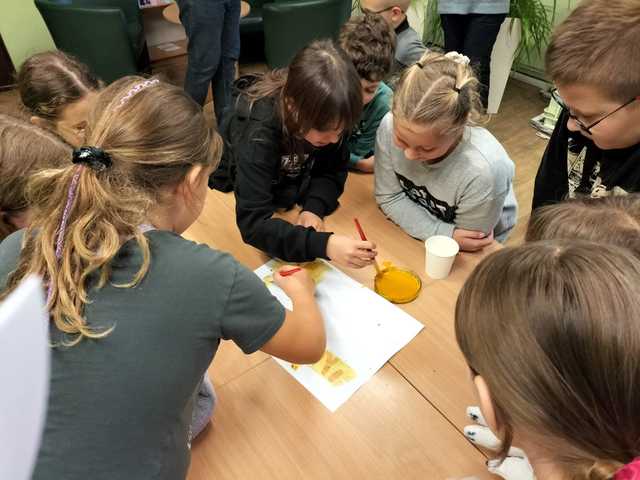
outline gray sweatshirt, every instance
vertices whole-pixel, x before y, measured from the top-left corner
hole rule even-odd
[[[438,0],[438,14],[502,14],[509,13],[510,7],[510,0]]]
[[[415,30],[409,26],[407,18],[395,29],[396,37],[395,63],[394,71],[401,71],[419,61],[426,49],[426,48]]]
[[[504,242],[517,221],[517,203],[512,186],[514,165],[505,150],[490,132],[480,127],[466,127],[461,142],[447,157],[435,164],[406,159],[402,149],[396,146],[393,139],[393,116],[389,112],[382,121],[378,130],[375,153],[375,194],[377,202],[384,213],[410,235],[422,240],[437,234],[451,236],[456,227],[488,233],[493,231],[495,239]]]

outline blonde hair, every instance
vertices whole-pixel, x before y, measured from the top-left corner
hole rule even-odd
[[[640,194],[631,194],[623,196],[613,196],[597,198],[578,198],[536,209],[531,215],[526,234],[525,241],[531,241],[561,239],[582,239],[617,245],[627,248],[640,258]]]
[[[85,338],[101,338],[111,331],[99,331],[88,325],[83,317],[84,306],[89,302],[88,288],[102,288],[110,278],[110,264],[125,241],[133,238],[142,252],[143,262],[130,283],[118,287],[134,287],[148,271],[151,254],[148,241],[139,227],[147,221],[152,206],[165,202],[164,192],[182,181],[193,165],[216,166],[221,153],[222,142],[218,134],[209,128],[201,109],[182,89],[158,81],[138,91],[144,79],[139,77],[126,77],[115,82],[101,92],[88,118],[87,144],[104,150],[112,158],[112,167],[100,171],[81,165],[46,171],[34,177],[29,186],[29,199],[34,212],[32,224],[26,232],[17,270],[10,275],[7,288],[0,297],[6,296],[26,274],[35,273],[44,277],[50,284],[49,310],[56,327],[71,338],[68,344],[73,345]],[[60,260],[56,256],[56,238],[71,182],[75,174],[79,174],[76,193],[68,217]]]
[[[636,0],[590,0],[581,2],[555,30],[546,53],[546,70],[554,82],[563,85],[576,83],[592,85],[614,100],[625,102],[640,94],[640,49],[636,48],[640,43],[640,3]]]
[[[56,136],[29,123],[8,115],[0,114],[0,241],[16,230],[11,220],[14,215],[26,211],[29,207],[26,195],[27,181],[32,174],[41,169],[58,167],[71,159],[71,148]]]
[[[395,118],[411,123],[436,127],[453,135],[460,135],[467,124],[478,124],[483,120],[481,99],[478,91],[479,83],[470,65],[461,63],[442,54],[427,51],[418,62],[404,71],[394,94],[392,111]]]
[[[506,456],[516,428],[542,448],[544,454],[570,478],[577,480],[605,480],[640,454],[640,424],[637,419],[640,408],[640,395],[637,390],[640,380],[640,303],[640,260],[621,247],[577,240],[566,241],[536,242],[498,251],[482,261],[464,285],[456,304],[455,327],[457,341],[472,371],[484,378],[491,394],[502,443],[501,458]]]

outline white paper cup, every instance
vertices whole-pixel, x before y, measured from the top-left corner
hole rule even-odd
[[[453,265],[456,256],[459,251],[459,246],[457,242],[448,236],[437,235],[429,238],[425,241],[425,249],[426,253],[425,260],[425,266],[427,275],[433,279],[445,279],[449,274]]]

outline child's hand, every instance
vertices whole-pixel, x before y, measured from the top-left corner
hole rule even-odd
[[[315,284],[307,271],[303,268],[290,265],[285,265],[276,272],[274,274],[274,283],[282,289],[289,297],[293,299],[302,295],[304,296],[313,297],[315,290]],[[287,276],[283,276],[279,273],[288,271],[297,268],[301,269]]]
[[[357,170],[358,170],[365,173],[374,173],[375,157],[371,156],[367,158],[363,158],[358,161],[355,166]]]
[[[337,264],[351,268],[361,268],[372,264],[377,254],[376,246],[373,242],[357,240],[344,236],[335,234],[330,236],[327,246],[327,256]]]
[[[453,239],[460,245],[460,250],[470,252],[475,252],[481,250],[492,243],[494,239],[492,231],[489,235],[484,234],[483,232],[456,228],[453,233]]]
[[[297,225],[300,225],[304,227],[310,227],[314,229],[319,232],[324,232],[324,223],[322,218],[311,212],[307,211],[302,211],[298,218]]]

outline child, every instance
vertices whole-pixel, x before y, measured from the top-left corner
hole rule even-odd
[[[563,108],[544,155],[535,180],[533,209],[580,194],[595,197],[640,191],[640,49],[632,47],[640,44],[640,2],[624,0],[587,0],[580,4],[555,31],[546,54],[547,72],[557,87],[554,96]],[[585,151],[568,165],[568,143],[570,136],[575,143],[586,146]]]
[[[0,114],[0,192],[0,242],[11,233],[28,225],[30,216],[26,190],[28,178],[35,172],[42,169],[57,167],[63,164],[71,155],[71,148],[56,136],[31,124],[7,115]]]
[[[423,240],[433,235],[446,235],[456,240],[463,251],[478,251],[495,240],[504,241],[515,224],[517,205],[512,186],[514,171],[513,163],[499,142],[486,129],[475,126],[481,108],[477,88],[478,83],[465,57],[450,53],[445,55],[427,52],[418,63],[406,70],[394,95],[392,112],[384,118],[378,131],[375,155],[375,193],[378,204],[386,215],[413,237]]]
[[[600,198],[579,198],[539,208],[533,212],[526,234],[526,241],[531,242],[543,240],[588,240],[627,248],[635,257],[640,258],[640,194],[631,194],[627,196],[612,196]],[[494,461],[489,461],[490,471],[501,475],[508,480],[525,480],[533,478],[524,452],[512,447],[506,460],[502,465],[495,465]],[[500,442],[488,428],[477,407],[470,407],[468,412],[473,420],[479,424],[465,427],[464,433],[473,443],[491,450],[500,450]]]
[[[335,211],[347,177],[349,154],[346,138],[362,113],[362,97],[359,79],[352,63],[328,40],[314,42],[297,53],[287,71],[273,71],[243,89],[237,100],[234,111],[227,116],[222,131],[225,141],[225,150],[222,163],[210,182],[213,187],[225,191],[230,186],[235,190],[237,223],[244,241],[274,257],[293,262],[303,262],[325,257],[345,267],[359,268],[372,264],[376,245],[325,231],[323,218]],[[271,217],[280,209],[289,210],[297,204],[303,207],[295,224]]]
[[[190,425],[194,395],[221,339],[231,339],[247,353],[260,350],[296,363],[311,363],[319,359],[325,348],[324,324],[314,299],[313,282],[303,271],[274,279],[293,300],[293,311],[285,311],[257,276],[227,255],[186,240],[179,235],[200,215],[207,190],[207,179],[218,161],[222,144],[218,135],[208,128],[201,108],[181,89],[153,80],[126,76],[101,92],[88,118],[86,147],[75,150],[68,166],[35,176],[31,184],[33,219],[30,228],[7,237],[0,247],[0,301],[29,273],[41,275],[48,285],[48,306],[51,317],[52,366],[48,416],[33,479],[94,479],[133,478],[184,479],[189,465]]]
[[[464,285],[457,302],[455,318],[456,338],[471,371],[482,412],[490,427],[499,434],[502,444],[501,458],[505,456],[513,440],[527,452],[537,478],[582,480],[631,479],[640,475],[640,425],[637,420],[640,403],[637,387],[640,383],[640,325],[637,320],[640,315],[640,260],[622,247],[575,240],[568,241],[536,242],[498,251],[481,262]]]
[[[416,31],[409,26],[406,13],[410,6],[411,0],[360,0],[361,10],[366,14],[378,14],[383,17],[395,32],[396,36],[396,44],[395,57],[396,63],[393,70],[398,72],[412,65],[422,57],[426,50]]]
[[[364,15],[351,18],[342,28],[339,37],[339,44],[353,63],[360,78],[364,107],[362,115],[357,126],[350,136],[348,142],[350,154],[349,164],[351,168],[368,173],[374,172],[374,152],[376,132],[383,117],[389,111],[392,97],[392,91],[382,80],[389,75],[393,61],[395,42],[394,35],[385,20],[380,15]]]
[[[101,87],[101,82],[91,73],[87,67],[76,59],[60,51],[50,51],[31,56],[23,64],[18,74],[18,86],[21,100],[30,117],[31,122],[40,127],[55,132],[69,144],[75,147],[83,145],[86,120],[91,101],[95,98],[96,93]]]
[[[627,248],[640,258],[640,194],[631,194],[624,196],[614,196],[599,198],[579,198],[540,208],[532,213],[526,234],[526,241],[533,241],[555,239],[581,239],[617,245]]]

